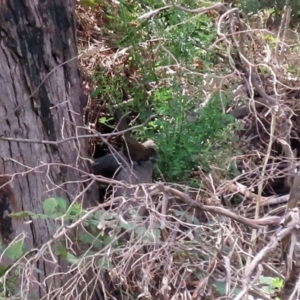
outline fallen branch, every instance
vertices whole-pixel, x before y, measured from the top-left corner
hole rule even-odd
[[[180,198],[184,202],[194,208],[197,208],[203,211],[209,212],[213,214],[218,214],[232,219],[254,229],[258,229],[264,226],[272,225],[275,226],[280,224],[281,218],[276,216],[272,216],[264,218],[257,219],[255,220],[243,217],[234,213],[234,212],[228,210],[222,207],[211,206],[205,205],[201,203],[194,200],[186,194],[180,191],[175,189],[168,186],[165,186],[161,183],[159,183],[150,188],[151,195],[159,192],[166,193],[166,192],[174,196]]]

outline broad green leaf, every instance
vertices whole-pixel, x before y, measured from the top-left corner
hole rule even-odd
[[[81,260],[77,258],[77,257],[72,254],[68,252],[67,251],[66,259],[69,263],[77,265],[79,264]]]
[[[22,256],[23,252],[23,247],[24,241],[22,240],[18,240],[20,241],[16,241],[11,244],[4,250],[5,252],[5,254],[9,259],[14,260]]]
[[[146,233],[146,228],[144,227],[138,226],[134,228],[134,232],[138,235],[142,235]]]
[[[65,199],[59,197],[57,198],[56,199],[57,203],[62,212],[64,212],[64,214],[67,210],[67,203]]]
[[[174,209],[174,214],[177,216],[181,216],[185,213],[182,211],[178,210]]]
[[[135,222],[130,222],[124,223],[126,222],[120,222],[120,227],[127,230],[133,230],[135,228],[136,224]]]
[[[54,213],[56,208],[58,205],[57,200],[54,198],[49,198],[45,200],[44,199],[43,205],[43,209],[45,214],[49,216],[53,214]]]
[[[80,241],[81,241],[86,244],[91,244],[97,248],[97,249],[101,249],[105,246],[104,245],[103,241],[100,240],[93,236],[86,233],[80,233],[79,236]]]
[[[262,284],[272,285],[274,278],[275,277],[261,276],[259,278],[259,282]]]
[[[221,296],[225,296],[226,292],[226,284],[222,282],[215,282],[216,289],[220,295]]]
[[[5,274],[6,270],[9,270],[7,269],[11,266],[6,266],[0,265],[0,277],[1,277]]]

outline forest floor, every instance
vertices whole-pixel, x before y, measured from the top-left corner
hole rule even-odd
[[[248,74],[242,76],[236,72],[224,82],[234,98],[225,113],[234,115],[239,126],[235,133],[238,138],[239,155],[232,158],[238,171],[236,176],[229,178],[207,173],[202,170],[195,171],[193,176],[201,182],[201,192],[191,188],[190,197],[197,200],[200,192],[202,203],[232,211],[238,215],[250,219],[284,216],[295,174],[298,170],[298,160],[300,156],[300,122],[299,113],[300,85],[298,76],[300,64],[300,57],[295,46],[295,30],[287,30],[283,37],[278,29],[272,31],[271,35],[279,39],[271,42],[259,33],[244,41],[247,55],[254,60],[254,53],[264,53],[269,50],[268,61],[255,62],[257,67],[255,72],[246,66]],[[273,299],[275,291],[282,286],[285,272],[281,259],[280,243],[274,244],[275,228],[278,234],[278,224],[267,226],[258,231],[218,214],[213,214],[214,208],[205,208],[204,217],[200,215],[199,220],[206,223],[200,228],[191,218],[180,224],[179,211],[172,211],[178,220],[173,223],[174,227],[180,233],[174,241],[160,252],[161,258],[155,255],[155,264],[146,259],[152,279],[148,281],[144,278],[141,282],[162,295],[183,295],[186,288],[193,299],[216,299],[222,296],[227,296],[231,299],[238,299],[247,293],[263,299]],[[77,14],[78,45],[85,92],[90,96],[84,122],[89,126],[93,125],[96,130],[103,133],[103,126],[96,121],[103,116],[109,116],[110,100],[105,93],[102,97],[94,96],[93,91],[106,83],[96,75],[99,68],[104,69],[106,77],[122,76],[139,80],[139,74],[128,66],[128,54],[130,50],[118,46],[123,33],[104,29],[115,20],[106,15],[107,6],[99,5],[91,8],[78,5]],[[132,293],[138,292],[135,274],[130,273],[123,286]],[[118,16],[118,5],[111,3],[116,19]],[[92,139],[90,147],[92,155],[97,141]],[[125,91],[120,97],[120,101],[128,101]],[[163,265],[169,258],[170,264],[168,272]],[[136,26],[138,31],[140,24],[136,21],[126,26]],[[266,72],[266,66],[273,64],[272,72]],[[172,286],[169,292],[161,292],[167,286]],[[217,13],[215,23],[221,17]],[[163,280],[167,281],[166,286],[162,285]],[[241,58],[246,53],[240,53]],[[184,247],[181,240],[185,240]],[[251,27],[255,25],[252,20]],[[223,68],[219,65],[215,68]]]

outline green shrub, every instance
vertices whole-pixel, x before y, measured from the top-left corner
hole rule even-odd
[[[226,103],[222,104],[218,92],[212,95],[210,101],[198,110],[198,117],[192,122],[187,121],[192,111],[200,107],[206,98],[203,76],[207,74],[214,76],[210,70],[212,65],[219,61],[213,49],[208,49],[217,37],[213,20],[206,15],[193,15],[177,8],[171,8],[160,12],[152,18],[142,21],[137,21],[137,17],[162,6],[161,1],[153,0],[141,3],[137,1],[121,1],[118,15],[111,15],[113,22],[107,24],[106,29],[114,32],[114,42],[119,48],[131,47],[125,65],[124,70],[134,70],[135,80],[125,77],[116,65],[116,74],[108,77],[105,71],[98,70],[94,75],[98,86],[92,95],[105,100],[109,105],[121,105],[123,111],[130,111],[139,112],[140,123],[155,112],[160,117],[153,121],[145,129],[132,132],[136,139],[141,140],[152,138],[159,145],[160,151],[157,164],[159,171],[155,177],[162,177],[168,181],[174,181],[187,182],[193,169],[199,166],[205,171],[209,171],[211,165],[224,163],[234,150],[234,137],[235,121],[228,115],[224,114],[221,108],[230,104],[232,98],[222,95]],[[196,8],[197,4],[192,1],[184,1],[181,5],[187,7]],[[124,104],[120,104],[124,97],[131,100]],[[113,14],[112,10],[108,7],[108,14]],[[152,40],[158,40],[164,42],[148,42]]]

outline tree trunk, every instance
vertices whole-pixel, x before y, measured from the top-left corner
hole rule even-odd
[[[86,140],[70,140],[55,145],[57,141],[84,133],[76,127],[82,125],[82,109],[84,105],[79,69],[76,57],[77,51],[75,25],[75,0],[54,0],[50,1],[34,0],[0,0],[0,128],[0,172],[9,176],[1,176],[0,203],[0,227],[2,238],[7,244],[13,237],[25,231],[27,235],[25,242],[27,250],[38,248],[49,240],[53,234],[53,223],[49,220],[34,220],[30,223],[25,220],[13,221],[6,217],[8,211],[30,211],[43,214],[42,204],[45,199],[51,197],[61,197],[71,203],[87,185],[82,180],[82,174],[78,169],[88,171],[88,163],[82,159],[87,157]],[[46,258],[52,261],[51,256],[40,256],[36,263],[37,272],[34,268],[27,270],[20,284],[20,292],[24,300],[31,293],[38,299],[48,296],[52,299],[77,299],[76,292],[72,291],[69,296],[64,298],[59,294],[49,296],[55,289],[61,287],[64,283],[60,276],[51,276],[55,273],[64,272],[66,265],[58,259],[56,263],[47,263]],[[96,187],[94,185],[84,196],[88,199],[95,199]],[[53,141],[53,144],[29,142],[25,140]],[[5,137],[15,138],[15,141],[6,141]],[[83,201],[83,195],[77,200]],[[71,288],[76,290],[76,286]]]

